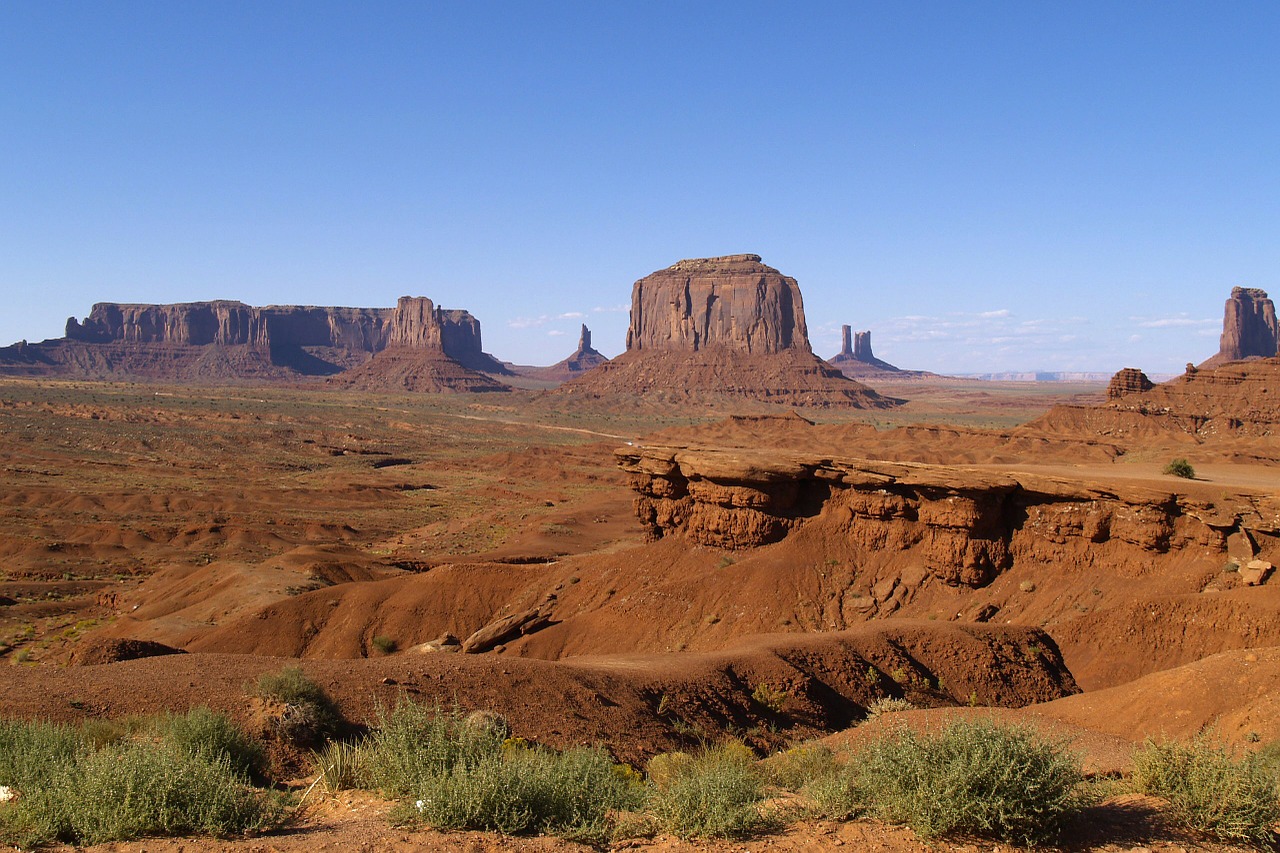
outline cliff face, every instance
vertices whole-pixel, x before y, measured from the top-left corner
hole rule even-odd
[[[895,366],[875,357],[872,348],[870,331],[860,331],[853,333],[849,325],[842,325],[842,348],[840,353],[830,359],[830,363],[840,369],[845,375],[853,377],[875,375],[881,373],[908,373]]]
[[[903,564],[919,565],[928,575],[950,585],[982,587],[1021,560],[1049,560],[1066,555],[1144,563],[1154,555],[1176,555],[1187,549],[1225,554],[1231,535],[1272,536],[1280,531],[1280,502],[1269,496],[1233,496],[1214,502],[1147,488],[1101,489],[1034,476],[981,473],[947,466],[887,463],[763,451],[648,446],[616,450],[619,466],[631,476],[637,514],[653,539],[678,534],[698,543],[728,548],[749,548],[776,541],[809,524],[818,524],[869,556],[898,553]]]
[[[392,349],[401,355],[416,353],[450,361],[468,370],[507,373],[497,361],[483,352],[480,323],[466,311],[441,309],[424,297],[402,297],[394,308],[287,306],[254,307],[234,300],[159,305],[98,303],[84,320],[68,319],[65,339],[27,346],[21,354],[13,347],[0,350],[0,370],[11,372],[66,374],[97,378],[128,376],[155,379],[216,381],[241,379],[270,380],[302,376],[331,376],[367,362],[374,356]],[[451,369],[434,364],[433,372]]]
[[[1260,289],[1235,287],[1225,305],[1223,326],[1219,352],[1201,366],[1211,366],[1225,362],[1252,357],[1272,358],[1277,355],[1280,342],[1280,326],[1277,322],[1274,306],[1266,291]]]
[[[763,264],[759,255],[743,254],[703,259],[684,260],[637,281],[633,287],[630,326],[627,335],[627,350],[659,350],[694,351],[717,345],[760,355],[791,349],[810,352],[801,296],[796,281]]]
[[[719,405],[728,401],[736,407],[743,401],[812,407],[888,408],[900,403],[848,378],[812,353],[808,339],[801,296],[796,281],[761,263],[759,255],[746,254],[681,261],[634,283],[626,352],[560,387],[569,394],[638,396],[669,404]]]

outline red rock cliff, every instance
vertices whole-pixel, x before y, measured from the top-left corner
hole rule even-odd
[[[810,353],[801,295],[796,281],[763,264],[759,255],[742,254],[682,261],[637,281],[633,287],[630,326],[627,335],[627,350],[697,351],[713,344],[759,355],[793,349]]]
[[[1253,357],[1271,358],[1277,356],[1280,339],[1280,326],[1277,322],[1274,306],[1266,291],[1260,289],[1235,287],[1225,305],[1224,318],[1219,353],[1210,359],[1208,363],[1219,363]]]

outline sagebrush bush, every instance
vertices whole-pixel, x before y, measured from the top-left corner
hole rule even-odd
[[[403,699],[391,712],[379,707],[377,726],[360,748],[369,784],[388,795],[401,796],[419,790],[424,779],[452,771],[455,766],[473,767],[484,758],[501,752],[506,733],[501,727],[468,723],[468,718],[458,709],[448,712]]]
[[[757,807],[763,796],[763,785],[751,750],[738,742],[706,749],[701,754],[667,764],[662,769],[667,778],[661,783],[652,781],[661,755],[651,760],[648,808],[659,828],[684,838],[697,837],[733,837],[748,834],[766,823]]]
[[[1195,479],[1196,474],[1192,465],[1184,458],[1175,458],[1168,463],[1163,469],[1164,474],[1187,479]]]
[[[1219,839],[1269,847],[1275,840],[1273,828],[1280,819],[1280,796],[1275,769],[1265,758],[1253,755],[1238,756],[1228,746],[1214,742],[1212,734],[1202,735],[1189,743],[1148,741],[1135,754],[1134,786],[1140,791],[1167,799],[1176,817],[1185,825]]]
[[[341,722],[341,716],[334,702],[322,688],[308,677],[299,666],[286,666],[276,673],[265,673],[260,676],[254,688],[254,693],[262,698],[279,702],[294,710],[280,719],[282,730],[280,734],[292,740],[318,740],[335,734]]]
[[[164,740],[188,755],[205,758],[215,762],[225,758],[232,770],[244,776],[248,776],[261,772],[265,757],[261,745],[249,737],[226,715],[204,707],[197,707],[181,715],[167,715],[156,719],[155,730]]]
[[[0,720],[0,784],[23,791],[42,786],[47,780],[60,774],[65,767],[73,763],[85,744],[82,734],[70,726],[39,721]]]
[[[215,760],[186,752],[167,743],[142,742],[116,744],[96,751],[83,747],[69,760],[61,753],[57,771],[43,776],[39,784],[20,786],[20,797],[0,812],[0,834],[7,842],[28,845],[58,840],[76,844],[90,844],[128,840],[148,835],[202,835],[225,836],[261,829],[279,823],[284,813],[279,798],[251,790],[225,759]]]
[[[610,837],[616,811],[638,808],[644,797],[638,774],[624,766],[617,764],[602,750],[579,748],[560,753],[537,747],[516,747],[485,755],[474,764],[456,763],[448,770],[422,778],[413,809],[422,820],[435,828],[493,830],[508,834],[545,833],[582,840],[601,841]]]
[[[775,754],[760,762],[760,768],[769,783],[791,791],[798,791],[813,780],[831,774],[836,768],[835,756],[831,749],[820,743],[804,743]]]
[[[1083,777],[1076,759],[1061,744],[1049,742],[1025,728],[998,725],[993,722],[956,720],[936,733],[920,734],[903,728],[867,745],[852,756],[845,776],[848,805],[855,809],[859,803],[881,819],[907,825],[925,839],[959,833],[1029,844],[1044,842],[1058,834],[1066,817],[1082,805],[1077,789]]]

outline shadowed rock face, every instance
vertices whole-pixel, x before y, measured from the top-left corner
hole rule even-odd
[[[1225,305],[1223,330],[1220,341],[1220,351],[1209,362],[1216,363],[1254,357],[1270,358],[1277,355],[1280,338],[1280,326],[1277,322],[1274,306],[1266,291],[1260,289],[1235,287]]]
[[[627,351],[651,350],[696,351],[716,344],[754,354],[774,353],[791,349],[810,352],[801,296],[796,281],[763,264],[759,255],[743,254],[702,259],[684,260],[635,282],[633,289],[630,327],[627,334]]]

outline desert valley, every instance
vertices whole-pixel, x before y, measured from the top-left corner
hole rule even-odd
[[[407,827],[386,817],[394,799],[321,782],[325,765],[309,757],[329,739],[354,743],[400,702],[495,715],[522,748],[600,746],[639,777],[660,757],[733,741],[764,766],[811,743],[838,755],[901,725],[928,732],[961,718],[1017,724],[1068,745],[1092,785],[1110,786],[1069,822],[1059,842],[1070,849],[1235,849],[1170,820],[1164,800],[1123,789],[1143,741],[1211,736],[1241,754],[1278,749],[1280,718],[1280,382],[1276,314],[1264,291],[1235,288],[1227,301],[1220,351],[1163,384],[1127,368],[1105,383],[980,382],[896,367],[873,356],[870,333],[845,329],[842,351],[826,361],[811,351],[799,284],[752,254],[681,261],[634,283],[625,353],[606,360],[584,326],[577,350],[552,367],[514,366],[484,351],[477,318],[407,295],[393,308],[253,307],[237,302],[96,306],[60,339],[0,348],[0,658],[0,716],[81,726],[204,707],[226,714],[267,750],[262,783],[308,798],[289,825],[249,839],[148,839],[145,850],[578,849],[579,841]],[[792,804],[798,817],[732,840],[730,850],[931,849],[908,828],[865,816],[837,821]],[[254,690],[255,682],[294,667],[326,694],[338,721],[330,734],[288,728],[290,704]],[[718,849],[729,842],[649,830],[613,842],[638,850]],[[932,842],[934,848],[990,849],[981,834]],[[771,787],[776,809],[804,796]],[[1171,460],[1188,462],[1191,477],[1167,473]]]

